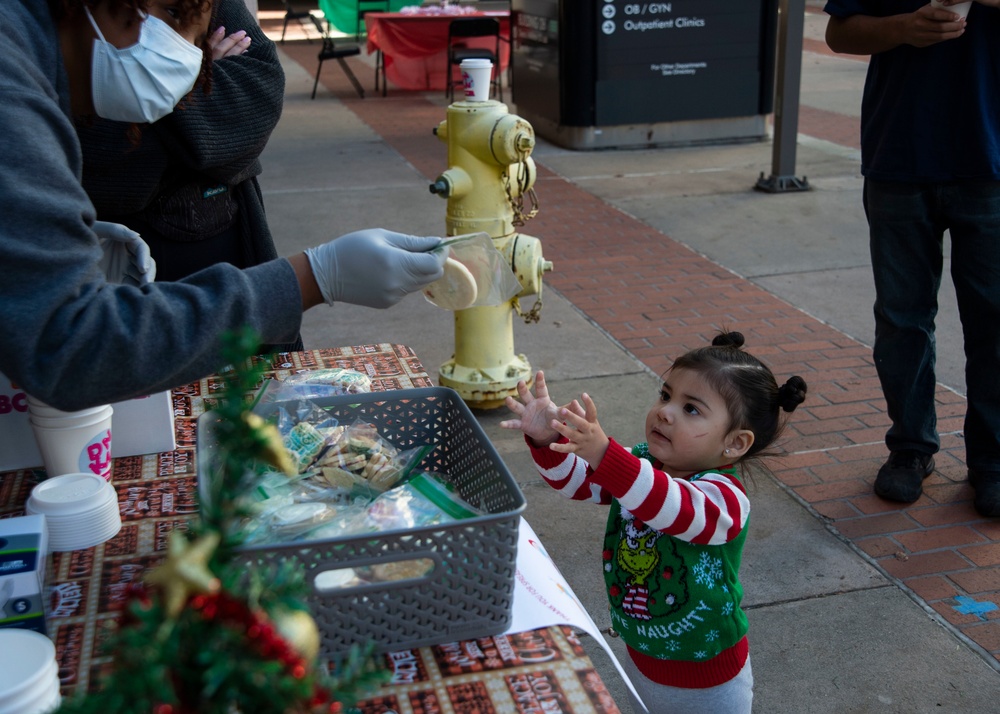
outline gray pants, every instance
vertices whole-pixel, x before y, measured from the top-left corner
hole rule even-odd
[[[753,692],[753,677],[749,655],[745,665],[737,676],[721,685],[704,689],[680,688],[654,683],[639,672],[629,656],[622,657],[622,665],[645,704],[645,708],[632,697],[632,703],[634,714],[643,714],[647,711],[652,714],[750,714],[752,706]]]

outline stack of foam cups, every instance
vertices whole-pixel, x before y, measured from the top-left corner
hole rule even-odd
[[[59,708],[61,701],[55,648],[51,640],[43,634],[28,629],[7,628],[0,630],[0,714],[47,714]]]
[[[64,412],[47,405],[27,395],[29,418],[47,474],[52,477],[69,473],[86,472],[97,474],[107,480],[111,480],[111,422],[113,409],[109,404],[71,412]]]
[[[114,537],[122,527],[116,490],[110,483],[99,476],[89,473],[74,473],[47,479],[34,487],[25,504],[25,512],[30,515],[38,514],[45,516],[50,550],[55,551],[70,551],[93,547]]]

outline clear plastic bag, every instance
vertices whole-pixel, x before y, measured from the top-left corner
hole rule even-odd
[[[270,379],[265,381],[255,399],[255,404],[261,404],[297,400],[309,400],[333,396],[370,392],[371,378],[367,375],[350,369],[332,368],[294,374],[280,380]]]
[[[344,432],[344,428],[338,425],[338,421],[327,412],[312,402],[303,399],[290,409],[282,407],[277,410],[277,426],[285,447],[296,466],[298,474],[304,473],[328,446],[340,438]]]
[[[424,458],[430,446],[421,446],[401,451],[379,435],[377,426],[358,419],[344,431],[340,438],[321,454],[316,463],[316,467],[331,487],[344,489],[356,496],[366,496],[372,498],[405,481],[414,467]]]
[[[451,310],[467,309],[473,307],[498,305],[508,302],[522,291],[522,287],[508,263],[497,249],[488,234],[480,232],[447,238],[434,251],[447,251],[448,259],[458,265],[446,266],[444,277],[427,286],[423,291],[426,299],[436,306]]]
[[[450,523],[458,520],[480,516],[483,512],[473,507],[454,492],[453,488],[441,475],[428,472],[421,472],[416,474],[405,484],[390,490],[376,498],[367,509],[365,524],[370,531],[382,531],[412,528]]]

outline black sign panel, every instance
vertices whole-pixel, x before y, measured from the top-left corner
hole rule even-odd
[[[597,23],[597,125],[750,116],[760,113],[761,82],[765,75],[761,43],[763,15],[761,4],[747,0],[673,0],[669,2],[632,2],[621,0],[598,0],[596,10],[600,17]]]
[[[640,2],[621,0],[513,0],[514,52],[514,103],[566,126],[604,126],[752,116],[771,112],[777,0],[672,0],[668,2]]]

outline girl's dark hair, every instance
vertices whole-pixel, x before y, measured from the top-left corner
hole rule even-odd
[[[743,458],[766,455],[765,449],[772,445],[779,436],[784,425],[780,412],[791,412],[804,401],[807,390],[806,382],[800,376],[793,376],[779,387],[773,374],[759,359],[741,349],[744,343],[744,336],[738,332],[722,332],[714,338],[711,346],[695,349],[679,357],[670,368],[691,370],[701,375],[723,398],[729,411],[730,429],[745,429],[754,433],[754,442]]]

